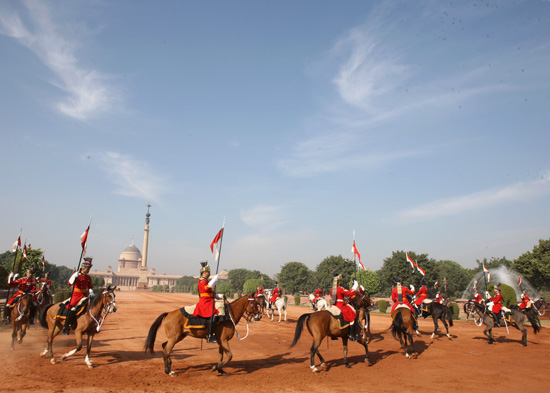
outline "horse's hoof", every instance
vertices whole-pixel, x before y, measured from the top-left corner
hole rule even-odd
[[[93,369],[93,365],[92,364],[88,364],[87,366],[89,369]]]
[[[405,353],[405,356],[408,358],[410,358],[410,355],[407,353]]]
[[[311,369],[313,373],[319,373],[319,370],[314,366],[310,366]]]
[[[56,363],[55,359],[51,358],[50,361],[52,365],[56,364]]]
[[[452,339],[452,336],[449,334],[447,334],[447,337],[450,339]]]
[[[221,369],[218,369],[218,371],[221,375],[222,376],[226,377],[226,376],[230,375]]]
[[[417,354],[415,353],[414,353],[410,355],[410,359],[416,359],[417,358]]]
[[[351,368],[352,367],[349,363],[345,363],[346,368]]]
[[[178,375],[173,371],[171,371],[168,375],[172,377],[176,377]]]
[[[320,369],[324,371],[328,370],[327,369],[327,367],[326,363],[323,363],[320,365]]]
[[[430,338],[433,339],[435,335],[434,333],[433,333]]]
[[[369,359],[365,359],[365,363],[367,367],[368,365],[368,367],[372,366],[372,364]]]
[[[217,365],[213,365],[212,369],[210,370],[213,372],[217,370]]]

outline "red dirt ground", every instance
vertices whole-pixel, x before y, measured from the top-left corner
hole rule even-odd
[[[363,363],[364,353],[363,347],[355,343],[349,344],[349,358],[353,368],[344,367],[341,341],[324,341],[320,348],[329,366],[328,370],[314,375],[309,369],[309,350],[312,340],[306,329],[295,348],[289,349],[299,316],[310,311],[307,307],[289,306],[288,322],[270,322],[266,317],[250,326],[251,330],[247,339],[240,341],[236,336],[230,341],[234,359],[224,369],[230,374],[227,378],[210,371],[217,358],[217,345],[189,337],[175,345],[172,368],[179,376],[171,377],[164,373],[161,344],[165,340],[163,325],[159,330],[153,355],[144,352],[143,347],[149,327],[159,314],[196,302],[196,296],[185,294],[166,294],[143,292],[117,292],[118,312],[109,316],[94,342],[91,357],[95,367],[89,370],[84,362],[85,348],[67,360],[54,365],[39,355],[45,347],[46,330],[37,325],[30,328],[22,344],[17,344],[14,351],[9,350],[11,334],[5,327],[0,330],[0,359],[5,391],[48,392],[164,392],[169,391],[202,392],[329,392],[338,391],[383,392],[475,392],[487,391],[512,392],[547,392],[550,342],[550,330],[547,323],[537,336],[529,326],[527,347],[521,346],[521,333],[513,327],[508,335],[504,328],[496,329],[497,342],[489,346],[481,328],[472,322],[456,321],[451,331],[452,341],[443,335],[430,339],[433,323],[430,319],[420,321],[421,337],[415,338],[415,347],[419,354],[416,360],[407,359],[399,344],[389,333],[390,319],[388,315],[372,314],[372,339],[369,348],[373,365],[369,368]],[[75,340],[73,333],[69,337],[58,335],[53,343],[56,360],[64,353],[74,348]],[[237,327],[242,336],[246,335],[246,324],[242,321]]]

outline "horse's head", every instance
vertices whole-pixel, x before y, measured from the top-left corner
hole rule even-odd
[[[116,286],[112,287],[109,285],[103,292],[105,308],[107,313],[113,313],[117,311],[117,307],[116,303],[115,298],[116,297],[114,291],[116,290]]]
[[[20,297],[19,301],[19,305],[18,308],[20,313],[22,314],[26,314],[29,312],[32,305],[33,298],[33,294],[30,292],[26,292]]]
[[[259,303],[257,298],[254,298],[254,293],[253,295],[252,293],[248,295],[247,302],[244,312],[246,321],[256,320],[260,320],[261,318],[261,307]]]

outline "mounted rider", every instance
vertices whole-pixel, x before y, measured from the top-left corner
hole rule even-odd
[[[22,278],[17,278],[18,275],[14,275],[12,271],[8,278],[8,285],[11,287],[18,287],[18,291],[9,299],[4,308],[4,322],[6,325],[9,321],[10,313],[8,310],[15,304],[15,300],[22,295],[26,293],[32,293],[33,297],[33,304],[31,308],[30,313],[29,319],[32,317],[34,320],[34,314],[36,309],[37,303],[34,294],[36,291],[36,286],[37,282],[32,276],[33,272],[32,268],[26,270],[26,276]]]
[[[51,298],[51,289],[52,283],[50,279],[50,271],[46,272],[44,278],[39,279],[37,283],[42,283],[41,289],[38,291],[42,291],[44,295],[48,297],[51,304],[52,299]]]
[[[420,282],[421,286],[415,296],[415,301],[414,299],[413,305],[417,311],[417,315],[421,314],[421,309],[422,303],[426,300],[428,300],[428,293],[426,285],[426,282],[424,277],[422,277]]]
[[[496,327],[500,327],[500,315],[502,307],[503,301],[501,292],[500,283],[494,288],[495,292],[495,296],[491,297],[489,292],[487,290],[486,293],[487,301],[493,303],[489,305],[488,310],[492,315],[494,319]]]
[[[402,286],[400,278],[394,276],[394,281],[396,285],[392,291],[391,298],[394,303],[391,310],[391,314],[399,305],[404,305],[408,307],[412,313],[414,321],[414,329],[417,333],[418,329],[418,324],[416,318],[415,310],[408,300],[407,295],[414,296],[414,291],[413,291],[405,286]]]
[[[323,298],[324,294],[323,295],[323,290],[321,289],[319,284],[318,283],[317,288],[314,293],[314,297],[313,301],[312,308],[315,309],[317,304],[318,300]]]
[[[88,274],[92,266],[93,257],[85,257],[79,272],[75,272],[68,280],[68,285],[73,287],[72,295],[66,307],[67,309],[67,314],[63,329],[63,334],[67,335],[69,334],[71,325],[73,325],[76,320],[76,311],[75,307],[85,298],[94,295],[92,282],[91,278]]]
[[[356,328],[354,324],[357,318],[357,313],[351,304],[345,304],[345,296],[352,300],[356,295],[356,290],[358,287],[358,283],[354,279],[354,284],[351,290],[347,290],[341,286],[342,282],[342,276],[338,272],[334,271],[333,285],[331,289],[332,304],[336,306],[340,310],[345,321],[350,323],[349,332],[349,337],[350,341],[357,341]]]
[[[441,304],[445,304],[445,300],[441,294],[440,291],[438,291],[435,298],[435,301]]]
[[[264,289],[264,287],[259,282],[256,293],[254,296],[256,299],[259,296],[265,296]]]
[[[478,291],[476,288],[473,298],[474,302],[479,304],[483,304],[485,301],[483,297]]]
[[[208,333],[206,339],[207,343],[216,343],[215,330],[214,328],[216,324],[219,310],[214,307],[214,298],[223,299],[223,295],[213,293],[218,280],[218,275],[216,274],[209,282],[210,273],[211,271],[208,262],[201,262],[200,277],[198,281],[199,302],[196,305],[193,316],[199,316],[205,318],[210,318],[210,321],[208,325]]]
[[[519,309],[522,311],[526,311],[526,310],[531,308],[533,303],[529,296],[527,294],[526,290],[523,290],[521,296],[521,301],[519,304]]]
[[[272,292],[271,296],[269,300],[269,307],[267,308],[271,309],[272,308],[271,305],[275,303],[281,296],[281,293],[280,288],[278,282],[275,282],[276,285]]]

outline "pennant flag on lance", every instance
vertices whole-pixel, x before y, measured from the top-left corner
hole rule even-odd
[[[81,240],[81,246],[83,250],[86,249],[88,233],[90,228],[90,226],[88,226],[81,236],[80,238]]]
[[[16,252],[19,247],[20,249],[21,245],[21,240],[20,235],[17,240],[14,243],[12,247],[12,252]]]
[[[439,285],[437,279],[434,285],[434,288],[439,288]]]
[[[45,257],[43,254],[42,258],[42,262],[41,260],[43,269],[45,272],[45,265],[46,265],[45,261]]]
[[[217,233],[210,246],[212,253],[214,253],[214,247],[216,248],[215,259],[216,262],[219,262],[219,259],[221,251],[221,246],[223,235],[225,223],[225,219],[224,218],[224,222],[219,232]]]
[[[519,276],[518,281],[518,286],[521,286],[522,282],[522,280],[521,276]]]
[[[358,261],[363,270],[367,270],[366,269],[362,263],[360,258],[361,258],[360,254],[357,249],[355,244],[355,240],[353,240],[352,250],[353,254],[357,255],[358,259]]]
[[[28,261],[27,254],[27,248],[26,243],[25,243],[23,251],[23,256],[22,254],[23,259]]]
[[[408,254],[407,252],[406,254],[406,258],[407,260],[410,264],[413,270],[414,273],[415,267],[416,265],[412,259]]]

